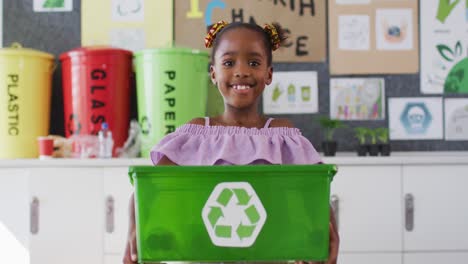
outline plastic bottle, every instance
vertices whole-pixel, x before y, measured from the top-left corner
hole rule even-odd
[[[114,142],[112,137],[112,133],[109,128],[107,123],[105,122],[101,124],[101,129],[98,133],[99,147],[99,158],[112,158],[112,154],[113,146]]]

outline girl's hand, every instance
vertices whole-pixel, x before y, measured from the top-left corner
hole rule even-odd
[[[295,264],[335,264],[337,263],[339,247],[339,235],[337,231],[336,222],[333,211],[334,210],[330,209],[330,215],[329,232],[330,236],[329,241],[329,259],[326,261],[321,262],[309,261],[296,261]]]
[[[339,247],[339,235],[337,229],[335,218],[332,209],[330,214],[331,216],[329,227],[330,227],[329,233],[330,233],[329,255],[329,258],[327,262],[324,263],[331,264],[335,264],[337,263]]]
[[[128,234],[127,243],[123,258],[123,264],[134,264],[138,263],[137,260],[137,255],[136,232],[135,209],[134,197],[134,193],[130,196],[129,207],[129,227]],[[157,165],[177,165],[165,156],[160,159]]]
[[[126,264],[136,264],[137,262],[137,257],[136,236],[135,220],[134,199],[134,194],[132,194],[130,199],[129,206],[129,226],[127,243],[123,258],[123,263]]]

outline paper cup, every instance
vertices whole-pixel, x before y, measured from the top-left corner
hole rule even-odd
[[[54,139],[52,138],[44,137],[40,137],[38,138],[39,154],[39,159],[47,159],[52,158],[54,147]]]

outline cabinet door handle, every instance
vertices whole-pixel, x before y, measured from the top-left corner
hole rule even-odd
[[[338,232],[339,226],[339,199],[338,195],[335,195],[335,194],[331,196],[331,206],[335,216],[336,226]]]
[[[405,225],[406,231],[410,231],[409,232],[413,231],[414,227],[414,196],[411,194],[406,194],[405,197]]]
[[[115,214],[114,205],[114,198],[111,196],[107,196],[106,200],[106,204],[105,208],[106,212],[106,232],[109,233],[113,233],[114,231],[114,212]]]
[[[33,197],[33,198],[30,204],[30,230],[31,234],[35,235],[38,234],[39,230],[39,213],[40,205],[39,200],[37,197]]]

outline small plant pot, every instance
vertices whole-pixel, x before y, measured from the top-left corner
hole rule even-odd
[[[378,156],[379,152],[379,145],[375,144],[371,144],[370,146],[369,144],[369,155],[372,156]]]
[[[382,157],[383,156],[390,156],[391,149],[390,144],[386,143],[388,144],[380,144],[379,147],[379,151]]]
[[[337,142],[335,141],[326,141],[322,142],[322,148],[325,156],[335,156],[337,148]]]
[[[357,151],[357,155],[360,156],[366,156],[369,150],[369,145],[365,144],[360,144],[359,146],[358,144]]]

